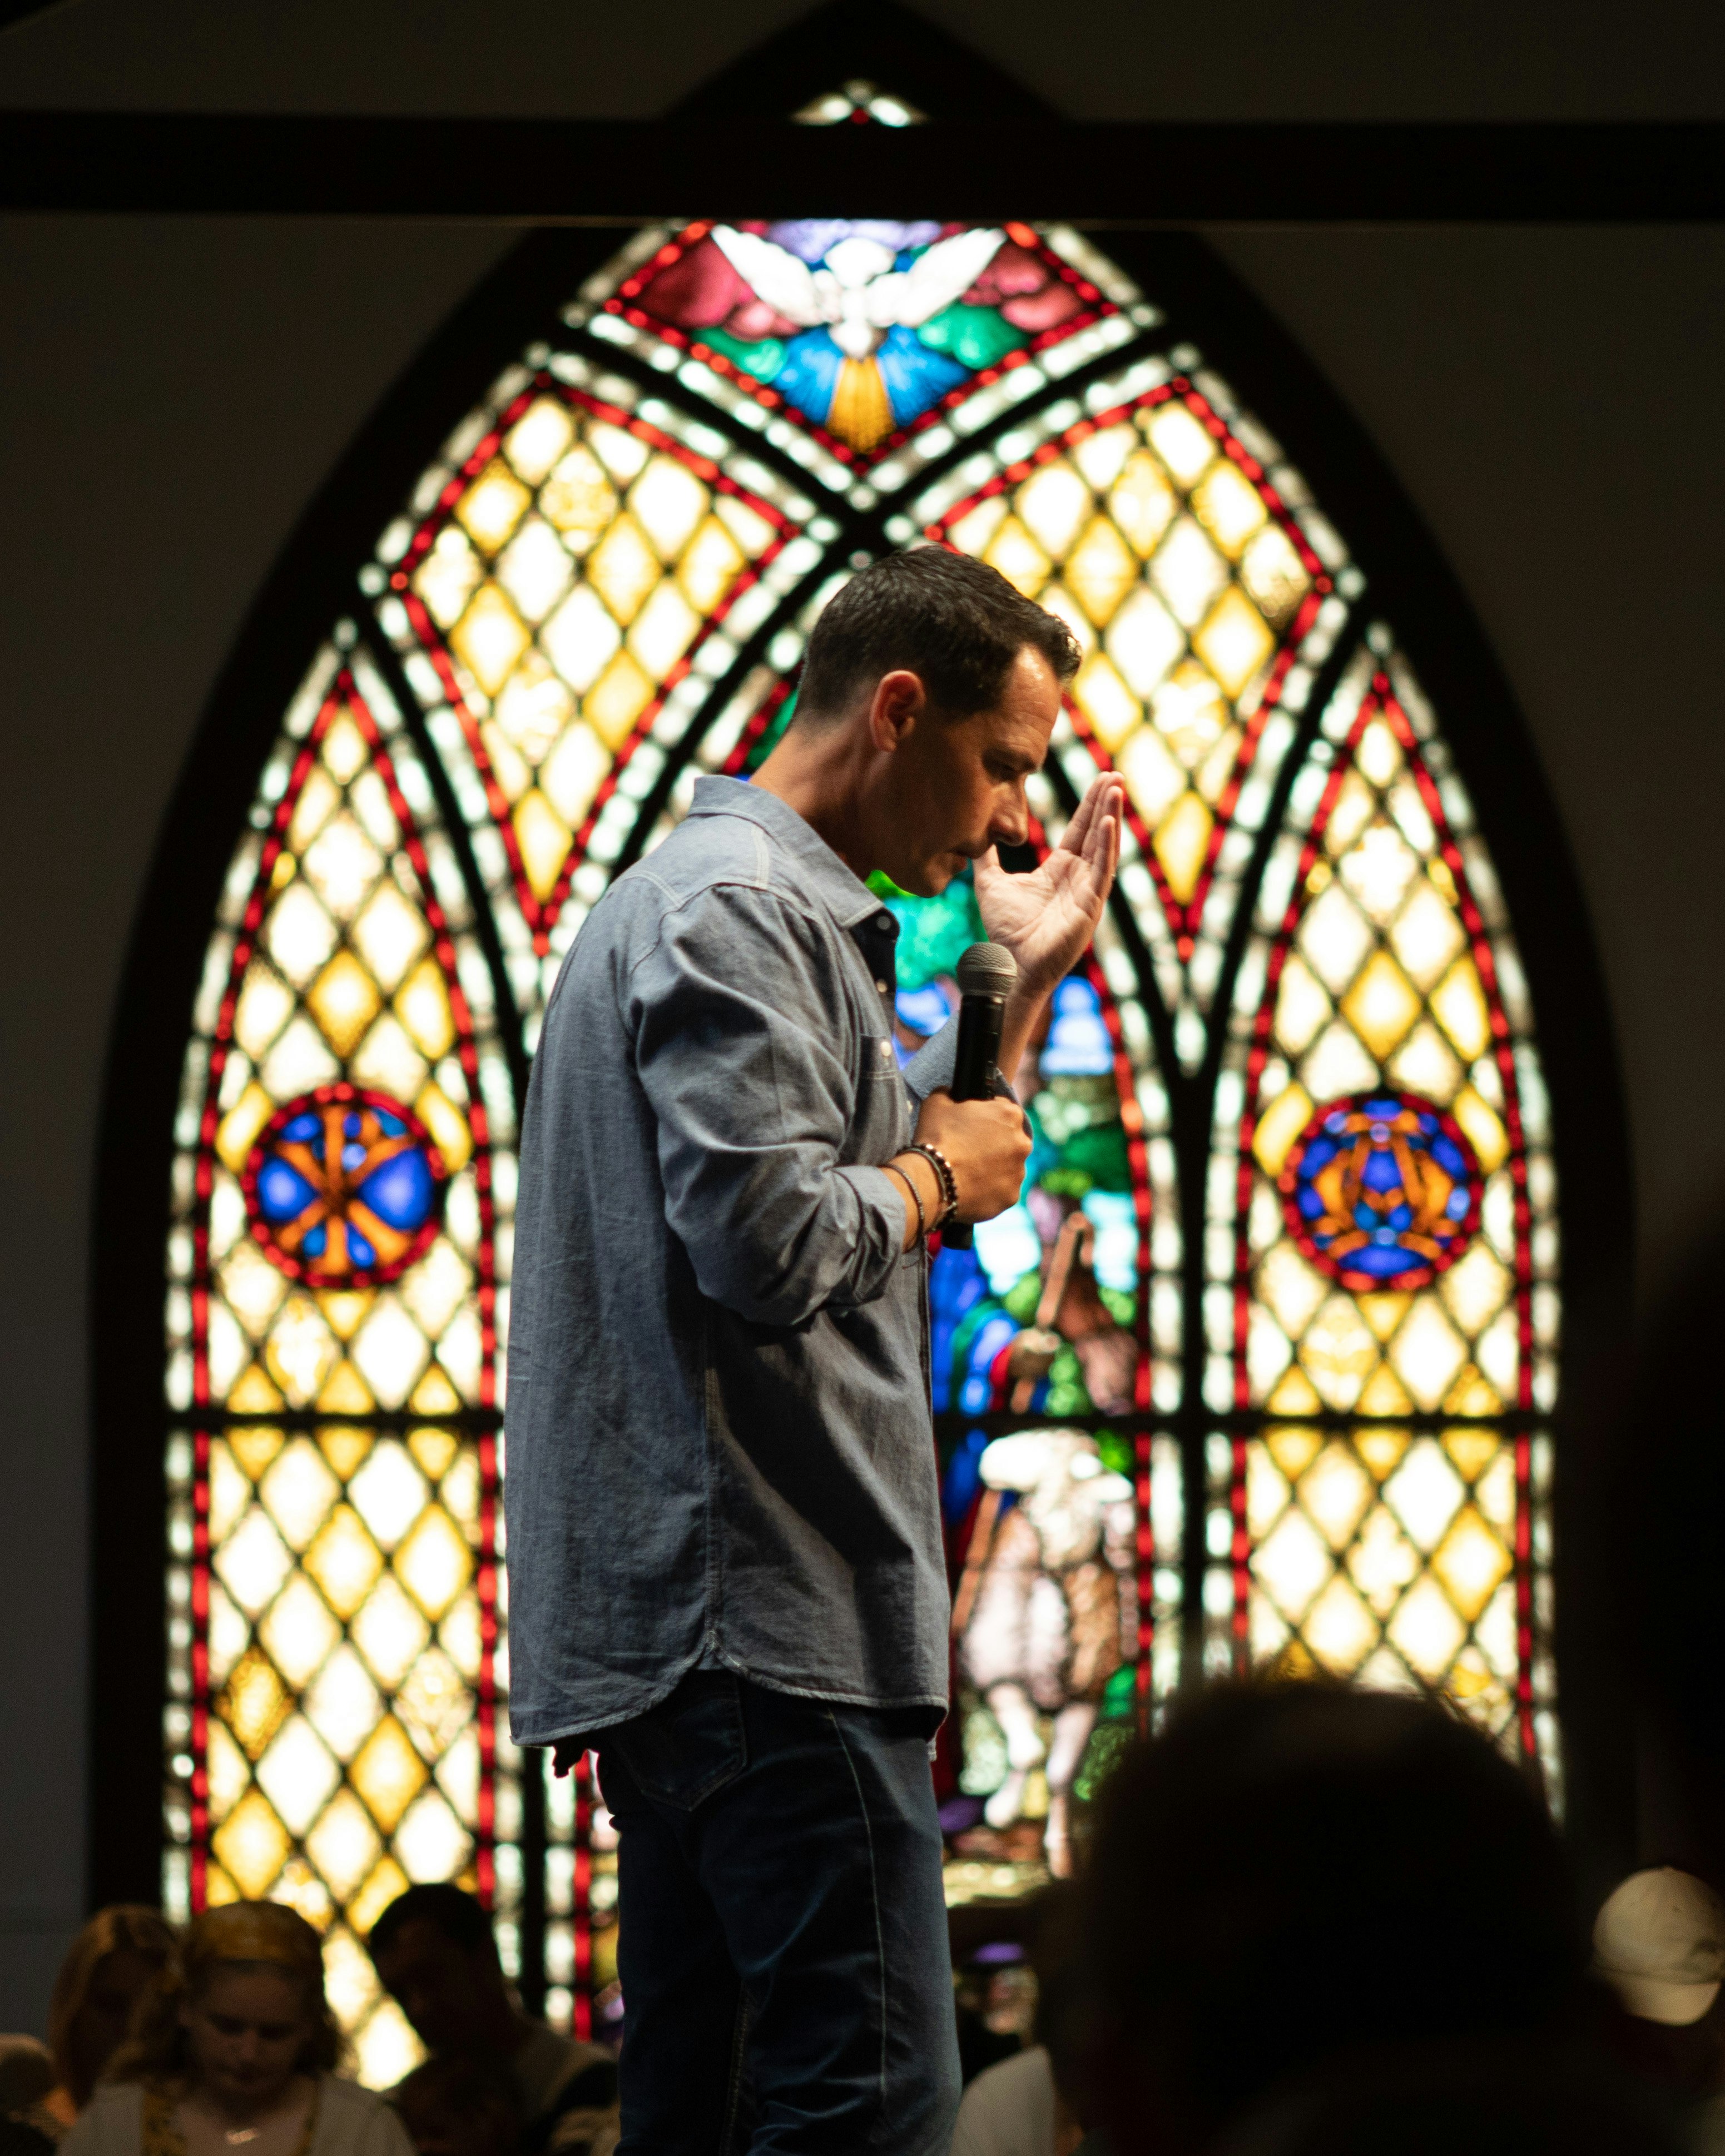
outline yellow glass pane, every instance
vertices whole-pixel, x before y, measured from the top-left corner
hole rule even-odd
[[[395,1009],[417,1048],[433,1064],[446,1054],[454,1040],[454,1031],[445,983],[435,958],[429,954],[416,968],[395,998]]]
[[[1490,1385],[1472,1363],[1466,1365],[1442,1402],[1445,1413],[1482,1416],[1500,1414],[1505,1404],[1495,1388]]]
[[[626,512],[615,521],[588,561],[588,576],[614,619],[627,626],[661,577],[660,567],[638,522]]]
[[[1419,868],[1419,861],[1396,828],[1379,819],[1366,830],[1340,862],[1337,871],[1368,917],[1381,926],[1393,920]]]
[[[343,1788],[336,1794],[305,1838],[305,1851],[339,1902],[347,1902],[377,1861],[382,1845],[371,1819],[351,1790]]]
[[[429,1509],[397,1553],[395,1571],[428,1616],[434,1620],[442,1615],[465,1586],[472,1569],[472,1554],[468,1545],[441,1507]]]
[[[1034,598],[1048,578],[1051,564],[1017,516],[1010,516],[1002,524],[983,557],[1026,596]]]
[[[1106,627],[1126,594],[1138,581],[1140,562],[1112,522],[1100,515],[1093,520],[1065,565],[1065,582],[1097,627]]]
[[[258,1134],[274,1111],[276,1104],[264,1090],[253,1081],[218,1127],[215,1146],[221,1158],[236,1175],[242,1170]]]
[[[369,1412],[378,1404],[351,1359],[344,1357],[338,1361],[318,1394],[316,1404],[321,1410],[333,1414],[362,1414]]]
[[[349,1485],[347,1495],[370,1532],[385,1550],[394,1548],[424,1508],[429,1495],[424,1480],[401,1440],[392,1438],[377,1441],[363,1467]]]
[[[1378,816],[1377,798],[1356,770],[1348,771],[1337,796],[1324,835],[1325,848],[1332,860],[1338,859],[1349,850]]]
[[[1204,864],[1214,819],[1209,807],[1195,792],[1188,791],[1178,799],[1155,832],[1153,844],[1175,899],[1183,903],[1192,898]]]
[[[382,871],[383,862],[371,839],[353,816],[345,811],[331,820],[307,850],[302,863],[304,875],[319,900],[337,921],[352,920]],[[284,896],[283,906],[303,886],[295,885]]]
[[[1464,1088],[1453,1103],[1452,1113],[1472,1144],[1487,1175],[1500,1165],[1508,1152],[1508,1137],[1501,1119],[1472,1086]]]
[[[1267,512],[1260,495],[1237,465],[1224,459],[1218,459],[1193,493],[1193,508],[1230,559],[1237,559],[1246,542],[1265,522]]]
[[[290,1685],[303,1690],[340,1638],[340,1629],[320,1596],[302,1573],[296,1572],[264,1616],[259,1626],[259,1639]]]
[[[459,617],[484,574],[483,565],[461,529],[448,526],[432,544],[413,576],[412,586],[439,629],[447,632]]]
[[[1375,1370],[1362,1392],[1357,1404],[1359,1413],[1373,1416],[1389,1416],[1409,1413],[1414,1404],[1407,1390],[1389,1365],[1384,1363]]]
[[[540,642],[562,681],[578,693],[584,692],[598,676],[618,648],[623,634],[597,593],[588,584],[578,585],[541,631]]]
[[[1281,630],[1294,613],[1309,587],[1310,578],[1295,548],[1280,527],[1271,524],[1260,531],[1247,547],[1240,562],[1240,578],[1245,589],[1276,630]]]
[[[263,942],[280,970],[297,987],[303,987],[327,960],[336,946],[338,933],[326,912],[306,883],[295,881],[275,901],[265,923]]]
[[[420,1657],[397,1695],[396,1710],[427,1756],[434,1757],[448,1748],[471,1717],[474,1697],[465,1678],[448,1656],[435,1647]]]
[[[351,1055],[382,1006],[376,984],[350,949],[344,948],[336,955],[308,993],[307,1003],[334,1052],[344,1060]]]
[[[439,1238],[419,1262],[403,1279],[399,1291],[403,1304],[428,1337],[434,1337],[442,1332],[473,1287],[473,1276],[469,1268],[446,1239]]]
[[[1288,1151],[1313,1112],[1314,1103],[1301,1085],[1294,1083],[1276,1096],[1260,1116],[1254,1137],[1252,1150],[1260,1166],[1273,1178],[1280,1173]]]
[[[286,1022],[295,1007],[294,993],[268,964],[255,959],[248,968],[234,1014],[234,1038],[253,1060],[260,1060]]]
[[[452,1173],[460,1171],[472,1154],[473,1144],[468,1118],[434,1082],[428,1082],[416,1096],[413,1104]]]
[[[1061,460],[1041,467],[1019,488],[1014,502],[1018,511],[1037,542],[1051,558],[1060,559],[1070,548],[1091,508],[1091,490],[1073,467]]]
[[[567,408],[553,398],[540,397],[513,426],[504,442],[505,453],[517,475],[530,486],[539,486],[568,446],[573,433],[573,423]]]
[[[391,1714],[380,1722],[350,1766],[349,1779],[385,1834],[391,1834],[427,1779],[427,1769],[398,1720]]]
[[[352,941],[376,981],[386,993],[393,992],[429,941],[429,933],[422,914],[392,880],[381,883],[353,926]]]
[[[1435,1686],[1442,1678],[1466,1638],[1465,1626],[1440,1587],[1428,1573],[1412,1587],[1388,1624],[1388,1635],[1416,1674],[1429,1685]]]
[[[218,1719],[208,1724],[207,1764],[211,1812],[213,1821],[218,1824],[226,1818],[251,1785],[252,1775],[249,1761]]]
[[[1367,1520],[1347,1561],[1349,1574],[1369,1609],[1379,1618],[1386,1618],[1405,1589],[1419,1575],[1420,1559],[1386,1508],[1379,1504]]]
[[[567,727],[544,763],[540,774],[542,791],[556,813],[572,831],[581,824],[613,760],[611,752],[589,725],[578,722]]]
[[[1208,430],[1185,406],[1170,401],[1153,409],[1146,424],[1146,430],[1158,456],[1183,487],[1189,488],[1216,454],[1216,443]]]
[[[224,1299],[254,1339],[263,1337],[287,1291],[287,1283],[283,1275],[262,1255],[256,1245],[249,1240],[238,1243],[217,1269],[218,1282]]]
[[[452,648],[488,698],[496,695],[530,641],[530,633],[507,596],[495,583],[489,583],[482,588],[449,637]]]
[[[706,485],[680,462],[661,453],[653,455],[628,496],[630,510],[663,561],[673,562],[681,552],[707,511],[711,497]]]
[[[409,1404],[416,1413],[431,1414],[454,1412],[462,1404],[459,1395],[444,1372],[438,1366],[433,1365],[414,1389]]]
[[[434,1483],[444,1476],[455,1458],[459,1448],[456,1439],[447,1430],[423,1427],[412,1432],[408,1440],[410,1453],[424,1474]]]
[[[1253,1558],[1253,1575],[1290,1622],[1298,1623],[1334,1570],[1332,1556],[1312,1523],[1302,1512],[1291,1510],[1267,1537],[1259,1544]]]
[[[1364,1382],[1378,1361],[1380,1350],[1351,1299],[1333,1294],[1313,1321],[1300,1348],[1300,1359],[1325,1405],[1342,1411],[1353,1407]]]
[[[352,1476],[369,1451],[373,1440],[371,1432],[347,1424],[326,1425],[317,1432],[319,1446],[336,1474],[345,1481]],[[327,1294],[323,1298],[326,1305],[335,1299]]]
[[[305,1716],[295,1714],[285,1723],[257,1768],[257,1780],[281,1821],[295,1836],[303,1835],[341,1780],[341,1769]]]
[[[1202,664],[1189,660],[1158,690],[1153,701],[1153,717],[1158,732],[1169,743],[1187,770],[1194,770],[1206,761],[1230,728],[1230,713],[1214,678]]]
[[[283,1406],[282,1396],[257,1365],[254,1363],[233,1387],[227,1397],[227,1405],[235,1412],[244,1413],[270,1412]]]
[[[291,1838],[262,1794],[254,1787],[239,1803],[211,1838],[213,1851],[245,1899],[261,1899],[280,1871],[291,1849]]]
[[[1379,1625],[1348,1578],[1337,1572],[1308,1613],[1301,1630],[1306,1645],[1322,1665],[1337,1676],[1351,1676],[1379,1640]]]
[[[326,1887],[303,1857],[290,1857],[271,1892],[270,1900],[290,1907],[318,1932],[326,1930],[336,1913]]]
[[[382,1697],[354,1648],[345,1643],[331,1656],[305,1696],[305,1710],[320,1737],[339,1759],[350,1759],[376,1725],[382,1711]]]
[[[1402,966],[1422,991],[1428,991],[1463,947],[1465,935],[1453,906],[1438,893],[1427,877],[1421,876],[1390,930],[1390,942]]]
[[[1390,1360],[1417,1406],[1429,1411],[1437,1408],[1467,1357],[1466,1344],[1458,1337],[1436,1297],[1428,1293],[1416,1299],[1413,1310],[1390,1346]]]
[[[1140,449],[1129,459],[1108,495],[1108,508],[1115,523],[1142,558],[1149,558],[1176,511],[1177,501],[1163,470],[1153,456]]]
[[[1331,1441],[1299,1481],[1297,1495],[1301,1504],[1321,1530],[1332,1548],[1339,1551],[1352,1537],[1375,1495],[1375,1485],[1351,1450],[1338,1440]]]
[[[341,1492],[340,1485],[316,1446],[305,1436],[295,1437],[278,1456],[262,1480],[259,1491],[272,1519],[289,1546],[297,1551],[304,1549]]]
[[[346,1504],[339,1506],[305,1556],[305,1567],[337,1616],[350,1620],[370,1593],[382,1568],[382,1556],[353,1509]]]
[[[516,806],[512,820],[528,884],[542,901],[549,898],[556,887],[567,855],[572,834],[536,787],[526,793]]]
[[[1478,976],[1471,957],[1463,957],[1452,968],[1430,998],[1434,1013],[1465,1061],[1471,1062],[1486,1049],[1491,1038],[1488,1009]]]
[[[654,681],[661,680],[683,655],[701,626],[700,618],[676,584],[668,580],[660,584],[639,613],[629,634],[629,646]]]
[[[385,1576],[351,1624],[351,1636],[379,1682],[389,1689],[398,1686],[430,1637],[427,1623],[393,1574]]]
[[[1374,940],[1371,929],[1356,905],[1340,885],[1332,882],[1308,908],[1297,936],[1298,947],[1315,974],[1333,996],[1339,996],[1351,982]]]
[[[1512,1568],[1511,1553],[1471,1505],[1464,1507],[1432,1560],[1431,1568],[1461,1617],[1471,1625]]]
[[[703,617],[718,604],[745,564],[745,558],[731,534],[717,519],[710,517],[703,525],[684,556],[678,571],[679,581],[692,604]]]
[[[1441,1447],[1432,1439],[1421,1438],[1410,1444],[1403,1460],[1384,1485],[1384,1495],[1417,1548],[1428,1552],[1435,1549],[1466,1496],[1466,1488]]]
[[[1462,1080],[1461,1066],[1434,1025],[1423,1019],[1391,1058],[1388,1069],[1389,1076],[1398,1085],[1422,1094],[1441,1106],[1450,1105]]]
[[[341,803],[341,789],[331,773],[321,766],[315,766],[308,774],[293,809],[285,835],[287,851],[296,855],[304,851]]]
[[[1105,749],[1113,754],[1143,719],[1142,706],[1110,660],[1102,652],[1094,652],[1085,662],[1073,684],[1073,694]]]
[[[1332,1007],[1327,993],[1296,952],[1285,963],[1279,987],[1274,1034],[1276,1044],[1290,1055],[1300,1055],[1330,1018]]]
[[[275,1668],[261,1650],[254,1647],[248,1650],[235,1666],[216,1705],[216,1711],[232,1732],[248,1758],[256,1761],[291,1709],[291,1701]]]
[[[1291,1243],[1282,1240],[1272,1247],[1258,1267],[1256,1293],[1290,1339],[1299,1338],[1327,1293],[1327,1284]],[[1272,1134],[1267,1147],[1274,1154],[1276,1141]],[[1264,1125],[1260,1122],[1257,1137],[1264,1137]],[[1277,1106],[1287,1095],[1278,1096]]]
[[[1342,1010],[1377,1062],[1384,1062],[1420,1014],[1420,998],[1387,950],[1381,947],[1373,953],[1341,1003]]]
[[[1230,697],[1236,699],[1274,649],[1274,639],[1261,615],[1235,585],[1228,587],[1194,639],[1194,648]]]
[[[293,1558],[261,1507],[254,1507],[239,1527],[228,1537],[214,1557],[214,1568],[236,1605],[254,1617],[273,1599],[293,1568]]]
[[[1363,730],[1354,756],[1358,767],[1372,783],[1381,789],[1388,788],[1403,766],[1404,760],[1400,745],[1388,722],[1380,716],[1371,720]]]
[[[483,552],[495,553],[508,538],[531,501],[531,492],[501,459],[494,459],[472,484],[456,506],[455,516]]]
[[[1138,439],[1130,422],[1122,422],[1089,435],[1075,445],[1070,453],[1074,461],[1090,485],[1099,491],[1105,491],[1117,480],[1128,457],[1139,449]]]
[[[1148,700],[1185,652],[1186,635],[1154,592],[1142,583],[1136,585],[1121,603],[1106,629],[1106,641],[1108,652],[1136,698]]]
[[[347,1916],[357,1932],[363,1938],[389,1904],[400,1897],[410,1882],[392,1856],[383,1856],[349,1905]]]
[[[511,781],[544,759],[573,713],[574,703],[567,684],[555,672],[543,654],[536,649],[526,652],[497,698],[485,739],[495,758],[501,740],[516,756],[510,768]],[[606,655],[615,643],[617,629],[589,593],[588,598],[609,629]],[[524,789],[526,778],[522,776],[510,798]]]
[[[1118,754],[1117,763],[1135,808],[1153,829],[1186,788],[1186,775],[1155,729],[1146,725],[1129,735]]]
[[[567,548],[551,526],[537,516],[527,517],[495,565],[497,582],[523,621],[536,624],[543,619],[565,593],[575,573],[575,565]]]
[[[1456,1265],[1442,1276],[1440,1290],[1447,1308],[1464,1332],[1471,1336],[1481,1332],[1504,1302],[1512,1284],[1511,1275],[1483,1240],[1476,1240]]]
[[[587,447],[578,444],[558,463],[542,490],[539,506],[544,516],[561,532],[573,552],[584,554],[610,523],[619,509],[619,498],[603,466]]]
[[[583,713],[608,747],[614,750],[621,745],[654,696],[655,685],[629,652],[620,652],[583,702]]]

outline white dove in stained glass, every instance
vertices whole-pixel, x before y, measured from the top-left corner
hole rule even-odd
[[[787,320],[806,328],[826,326],[841,352],[857,362],[870,359],[893,326],[918,327],[960,297],[977,280],[1004,240],[1004,232],[991,228],[974,228],[933,243],[903,270],[896,270],[894,249],[874,239],[859,236],[845,239],[831,248],[819,267],[812,269],[791,251],[759,235],[719,224],[711,238],[757,295]]]

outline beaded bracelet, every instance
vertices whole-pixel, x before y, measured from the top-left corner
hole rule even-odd
[[[927,1158],[935,1169],[944,1198],[944,1209],[940,1217],[933,1224],[936,1229],[942,1228],[956,1213],[959,1200],[955,1173],[949,1161],[939,1149],[923,1142],[914,1141],[903,1150],[917,1153]]]
[[[916,1241],[920,1244],[926,1241],[928,1229],[924,1205],[912,1178],[893,1162],[884,1163],[885,1171],[895,1175],[903,1183],[915,1205],[918,1224]]]

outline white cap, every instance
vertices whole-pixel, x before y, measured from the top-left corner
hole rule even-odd
[[[1635,2017],[1672,2026],[1689,2026],[1711,2009],[1725,1979],[1725,1902],[1703,1881],[1676,1868],[1662,1867],[1634,1873],[1614,1891],[1598,1913],[1593,1933],[1595,1969],[1614,1986],[1627,2011]]]

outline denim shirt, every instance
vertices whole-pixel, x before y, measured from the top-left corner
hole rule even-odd
[[[925,1253],[903,1250],[905,1189],[881,1165],[910,1139],[916,1098],[951,1080],[954,1029],[948,1026],[901,1075],[891,1040],[893,917],[791,808],[754,785],[706,776],[685,820],[651,855],[620,876],[593,910],[561,970],[534,1063],[523,1128],[508,1372],[506,1511],[512,1732],[524,1744],[583,1735],[646,1712],[695,1666],[725,1666],[769,1687],[856,1705],[927,1707],[931,1729],[947,1705],[948,1608],[930,1406]]]

